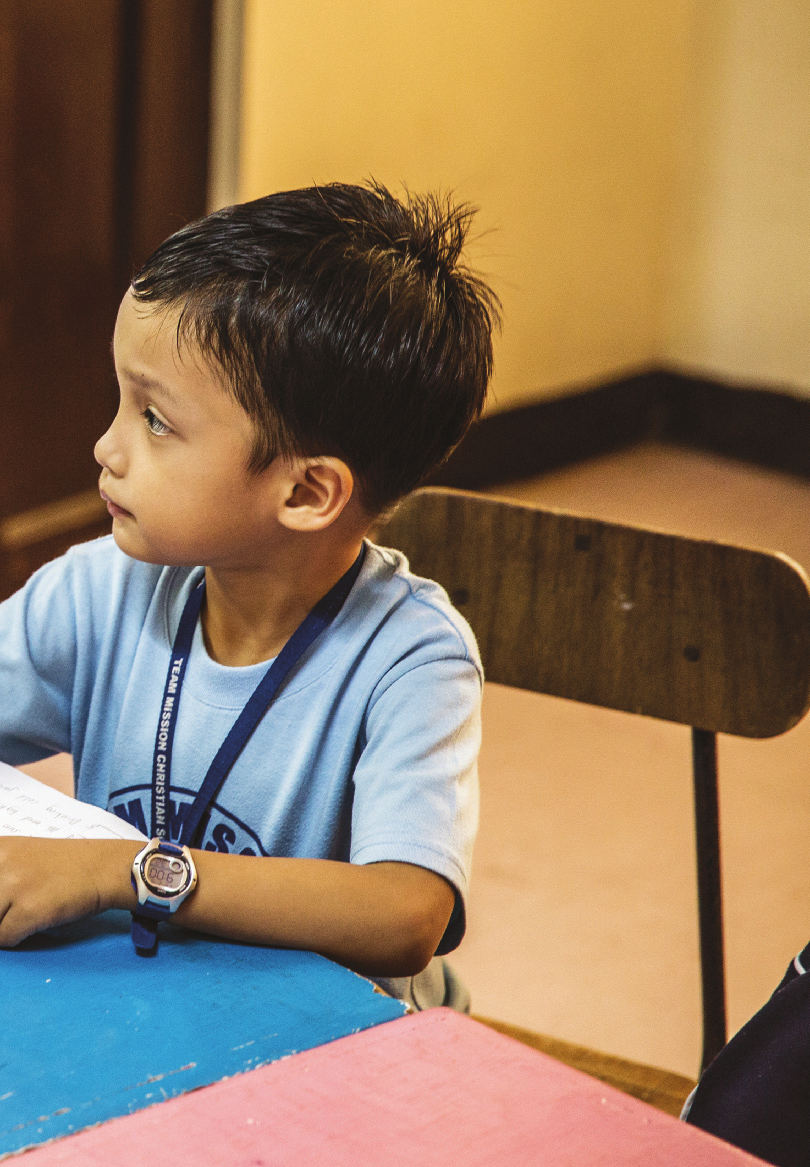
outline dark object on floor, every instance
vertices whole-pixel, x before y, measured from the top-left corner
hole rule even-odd
[[[687,1121],[779,1167],[806,1167],[810,1162],[810,976],[804,975],[810,967],[810,943],[789,967],[781,983],[766,1005],[737,1033],[706,1070],[688,1107]]]

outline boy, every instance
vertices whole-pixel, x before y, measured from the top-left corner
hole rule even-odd
[[[471,633],[437,586],[411,576],[402,557],[364,539],[373,518],[412,488],[450,452],[482,408],[492,364],[491,330],[498,308],[493,294],[459,262],[471,211],[413,197],[403,205],[380,186],[335,185],[278,194],[215,213],[172,236],[148,260],[123,299],[115,329],[114,356],[121,397],[115,421],[96,447],[101,493],[113,518],[113,537],[82,545],[43,569],[0,609],[0,757],[16,765],[62,750],[73,753],[78,798],[113,810],[154,838],[147,848],[128,841],[0,839],[0,946],[13,946],[38,929],[112,907],[133,909],[133,939],[140,952],[154,951],[157,921],[171,915],[187,927],[248,942],[311,949],[379,979],[422,1004],[442,1003],[442,975],[408,980],[460,942],[477,804],[475,774],[481,670]]]

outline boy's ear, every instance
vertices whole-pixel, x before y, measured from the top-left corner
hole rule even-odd
[[[297,458],[290,464],[283,503],[279,511],[279,521],[289,529],[304,532],[312,532],[325,529],[337,519],[353,496],[354,480],[351,470],[343,461],[335,457],[320,457],[316,458]]]

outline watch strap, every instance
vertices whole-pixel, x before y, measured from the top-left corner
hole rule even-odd
[[[131,935],[134,947],[139,955],[154,955],[157,951],[157,940],[158,920],[148,918],[139,912],[132,912]]]

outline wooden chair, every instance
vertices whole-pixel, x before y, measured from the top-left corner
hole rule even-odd
[[[403,550],[416,573],[437,580],[469,621],[477,638],[489,681],[692,726],[703,1018],[703,1068],[726,1042],[726,1024],[716,757],[717,732],[759,739],[777,735],[795,726],[810,706],[810,593],[804,572],[786,556],[614,524],[455,490],[428,488],[413,493],[375,531],[377,542]]]

